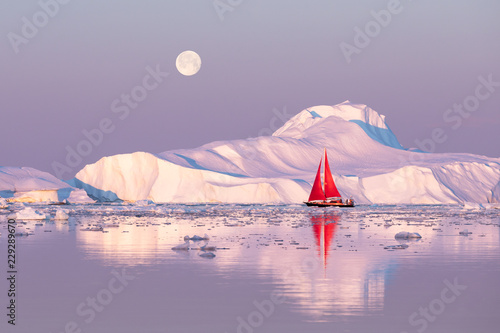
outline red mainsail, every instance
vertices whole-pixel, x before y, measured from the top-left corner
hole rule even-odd
[[[324,194],[326,198],[340,198],[341,196],[335,184],[329,165],[326,149],[325,150],[325,168],[324,179],[325,177],[324,184]]]
[[[322,200],[326,200],[325,194],[323,191],[321,181],[321,160],[318,169],[308,201]]]

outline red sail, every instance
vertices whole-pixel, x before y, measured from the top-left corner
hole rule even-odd
[[[326,198],[322,188],[321,179],[321,160],[318,169],[308,201],[321,200],[325,200]]]
[[[325,151],[325,174],[324,179],[325,177],[324,186],[324,191],[326,198],[340,198],[341,196],[334,182],[332,174],[328,162],[326,148]]]

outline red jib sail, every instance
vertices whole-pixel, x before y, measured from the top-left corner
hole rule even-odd
[[[324,195],[328,198],[340,198],[341,196],[334,182],[332,174],[328,162],[326,148],[325,150],[325,166]]]
[[[323,200],[327,199],[326,198],[322,188],[321,179],[321,160],[318,169],[308,201]]]

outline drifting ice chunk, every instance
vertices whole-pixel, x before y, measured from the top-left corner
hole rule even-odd
[[[94,227],[89,227],[82,229],[79,230],[83,231],[103,231],[103,227],[101,226],[92,226]]]
[[[13,213],[8,216],[9,219],[30,220],[43,220],[47,218],[47,216],[36,211],[30,207],[26,207],[26,208],[16,213]]]
[[[69,219],[69,215],[63,210],[57,210],[54,219],[57,220],[67,220]]]
[[[185,235],[184,240],[188,241],[187,240],[195,241],[208,240],[209,240],[209,236],[206,234],[205,233],[204,237],[199,236],[195,235],[192,237],[186,236]]]
[[[120,226],[120,224],[118,223],[112,223],[108,224],[103,224],[102,227],[105,228],[119,228]]]
[[[64,200],[66,203],[77,204],[95,203],[95,200],[91,199],[87,194],[85,190],[79,189],[73,189],[70,193],[68,198]]]
[[[200,257],[212,259],[213,258],[216,256],[214,253],[210,252],[205,252],[201,254],[199,254]]]
[[[3,198],[0,197],[0,209],[5,209],[9,206],[7,206],[7,201]]]
[[[181,250],[189,250],[189,240],[184,243],[185,244],[178,245],[172,248],[172,250],[176,250],[174,251]]]
[[[393,245],[384,247],[384,249],[394,250],[399,249],[405,249],[409,247],[407,244],[401,244],[399,245]]]
[[[400,232],[395,235],[395,239],[419,239],[423,237],[419,234],[417,233],[403,232],[405,231],[401,232]]]
[[[27,237],[34,234],[33,232],[16,232],[15,235],[17,237]]]
[[[215,251],[217,249],[216,246],[209,246],[208,244],[206,245],[205,245],[201,247],[200,246],[200,250],[205,251]]]

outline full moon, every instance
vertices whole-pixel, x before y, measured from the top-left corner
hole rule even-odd
[[[178,71],[182,74],[186,76],[190,76],[196,74],[200,70],[201,64],[201,58],[197,53],[193,51],[188,50],[179,54],[176,60],[176,67]]]

